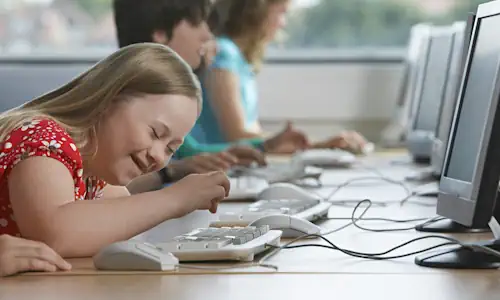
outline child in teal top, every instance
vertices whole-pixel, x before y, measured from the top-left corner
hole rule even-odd
[[[209,144],[243,140],[250,138],[264,138],[265,134],[259,121],[256,77],[263,63],[265,49],[274,38],[277,32],[285,26],[286,16],[291,0],[239,0],[237,1],[216,1],[211,11],[211,16],[207,19],[212,20],[211,28],[217,37],[218,51],[211,66],[206,70],[201,78],[204,102],[202,112],[192,132],[193,136],[200,142]],[[346,132],[315,143],[304,142],[294,143],[291,139],[288,143],[288,147],[282,147],[279,152],[290,154],[304,148],[341,148],[357,153],[363,148],[367,141],[359,134],[355,132]],[[305,136],[302,141],[307,140]]]
[[[214,153],[226,151],[230,147],[236,145],[231,143],[224,143],[208,144],[200,143],[191,135],[187,135],[181,147],[177,150],[176,154],[176,158],[180,159],[191,156],[197,155],[203,153]],[[263,151],[264,142],[259,138],[254,139],[250,139],[241,141],[238,145],[245,145],[256,148]]]
[[[239,47],[228,37],[219,37],[217,40],[218,51],[209,69],[222,69],[236,74],[238,78],[241,102],[244,116],[245,129],[249,129],[258,122],[259,117],[258,112],[258,100],[256,79],[252,67],[245,58]],[[191,134],[195,137],[197,141],[211,144],[216,143],[227,142],[219,123],[210,103],[211,102],[210,95],[207,91],[204,81],[202,79],[203,95],[203,109]]]

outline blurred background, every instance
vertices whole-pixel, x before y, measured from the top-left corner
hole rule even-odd
[[[357,129],[373,140],[377,139],[382,129],[394,115],[402,72],[402,66],[411,26],[419,22],[432,22],[438,24],[445,24],[464,19],[467,13],[485,0],[294,0],[287,27],[271,46],[267,56],[267,64],[259,76],[262,122],[270,131],[279,128],[285,119],[293,120],[311,135],[319,138],[347,127]],[[94,61],[117,48],[110,0],[0,0],[0,67],[13,61],[31,64],[36,57],[39,62],[50,58],[51,63],[60,63],[58,59],[69,58],[68,63],[74,60]]]

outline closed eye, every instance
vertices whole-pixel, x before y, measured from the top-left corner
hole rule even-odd
[[[160,137],[155,129],[151,127],[152,131],[151,134],[153,138],[160,139]]]

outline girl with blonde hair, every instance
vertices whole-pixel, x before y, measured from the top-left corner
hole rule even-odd
[[[205,101],[202,112],[192,133],[198,141],[208,143],[230,142],[245,138],[254,139],[264,139],[264,134],[259,121],[256,75],[260,71],[266,47],[286,24],[286,16],[291,0],[216,0],[209,21],[213,31],[217,36],[218,52],[213,63],[203,76],[202,81]],[[354,132],[346,132],[322,142],[312,144],[307,141],[299,148],[291,144],[282,146],[279,152],[291,153],[302,148],[342,148],[358,153],[364,146],[366,142],[362,136]],[[295,132],[293,126],[289,122],[283,132]]]
[[[67,84],[22,106],[0,115],[0,234],[8,234],[43,242],[64,257],[82,257],[94,255],[101,247],[114,242],[127,239],[147,230],[168,219],[180,217],[198,209],[207,209],[216,213],[218,203],[228,194],[229,183],[225,174],[218,172],[188,176],[168,188],[131,196],[125,187],[132,179],[144,174],[160,170],[182,143],[185,136],[192,128],[200,112],[201,99],[199,83],[189,66],[170,48],[157,44],[143,43],[122,48],[100,62]]]

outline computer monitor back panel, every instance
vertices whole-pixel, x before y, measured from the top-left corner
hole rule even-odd
[[[430,159],[434,137],[439,118],[447,80],[453,43],[455,36],[455,29],[450,26],[445,28],[435,28],[431,34],[429,45],[428,61],[424,69],[423,79],[415,113],[412,119],[412,127],[408,135],[408,147],[412,155],[417,158],[424,159]]]
[[[432,172],[434,176],[440,176],[442,170],[446,152],[446,147],[457,101],[461,81],[467,53],[470,41],[470,37],[475,16],[474,16],[466,22],[458,22],[454,24],[455,32],[452,54],[450,62],[449,73],[442,105],[438,124],[433,142],[431,160]]]
[[[491,6],[487,4],[479,7],[463,78],[456,110],[447,149],[445,162],[440,183],[437,210],[438,214],[466,226],[483,226],[487,224],[491,216],[496,196],[500,171],[500,140],[496,137],[500,136],[500,114],[498,108],[498,99],[500,86],[498,80],[500,61],[500,39],[498,39],[498,28],[500,28],[500,1],[494,1]]]

